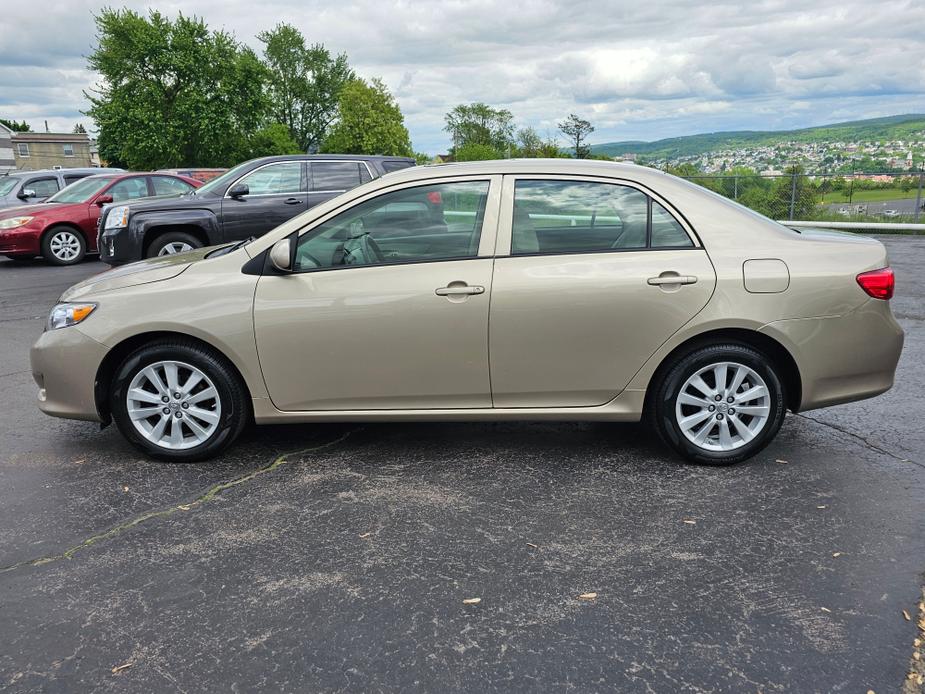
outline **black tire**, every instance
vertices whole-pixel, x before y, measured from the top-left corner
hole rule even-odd
[[[74,228],[66,226],[57,226],[46,231],[42,239],[41,249],[43,258],[50,264],[58,266],[67,266],[74,265],[82,261],[86,255],[87,245],[82,233]],[[68,240],[67,247],[74,250],[66,255],[61,251],[55,241]]]
[[[164,249],[171,244],[187,244],[193,249],[201,248],[204,244],[193,235],[182,232],[169,232],[157,236],[148,247],[146,254],[147,258],[155,257],[161,254]]]
[[[740,462],[753,456],[766,447],[774,438],[782,425],[786,410],[786,391],[773,360],[752,347],[734,343],[726,343],[702,347],[681,357],[662,374],[655,386],[650,412],[651,421],[663,442],[689,461],[700,464],[713,465],[727,465]],[[762,429],[748,443],[727,451],[715,451],[700,447],[685,436],[677,420],[676,405],[682,387],[690,377],[703,368],[717,362],[731,362],[748,367],[764,380],[769,393],[769,408],[768,417]]]
[[[232,444],[244,429],[250,418],[247,390],[236,372],[223,356],[211,349],[196,342],[180,340],[163,340],[146,345],[127,357],[116,371],[110,389],[110,407],[113,418],[123,436],[138,448],[151,457],[172,462],[196,462],[214,457]],[[221,412],[217,427],[208,440],[194,447],[178,450],[173,450],[156,445],[144,437],[134,426],[127,412],[126,393],[133,378],[144,368],[154,363],[169,360],[182,362],[198,368],[213,382],[221,404]]]

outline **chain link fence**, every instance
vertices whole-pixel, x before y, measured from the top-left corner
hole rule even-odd
[[[907,223],[925,223],[925,170],[903,173],[881,173],[819,174],[799,172],[775,174],[730,173],[718,175],[704,175],[684,176],[689,180],[732,199],[775,220]]]

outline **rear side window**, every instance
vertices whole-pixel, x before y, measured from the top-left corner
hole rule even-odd
[[[414,166],[412,162],[396,160],[386,160],[382,162],[383,169],[386,173],[396,171]]]
[[[69,185],[74,182],[83,179],[90,174],[71,174],[64,176],[65,184]]]
[[[36,197],[42,198],[50,196],[56,193],[59,189],[57,180],[54,178],[43,178],[41,179],[33,179],[27,182],[23,188],[32,190],[36,193]]]
[[[667,210],[642,191],[627,185],[585,181],[549,180],[518,180],[515,185],[511,255],[604,252],[614,250],[640,250],[652,247],[693,247],[686,232]]]
[[[651,238],[651,244],[653,248],[677,247],[693,247],[692,242],[688,235],[678,222],[660,203],[652,201]]]
[[[311,166],[312,192],[342,192],[353,188],[361,184],[360,171],[361,165],[356,162],[313,162]]]

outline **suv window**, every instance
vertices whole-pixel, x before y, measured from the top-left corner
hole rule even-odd
[[[269,195],[299,193],[302,189],[302,166],[300,162],[281,162],[264,166],[243,177],[240,182],[246,184],[249,189],[249,195]]]
[[[86,177],[91,174],[69,174],[64,176],[64,180],[66,185],[70,185],[72,183],[82,179]]]
[[[297,248],[295,270],[301,270],[466,258],[477,256],[483,216],[489,189],[489,181],[470,181],[413,187],[387,193],[357,205],[325,222],[300,238]]]
[[[651,244],[653,248],[666,247],[692,247],[693,243],[687,233],[679,223],[660,203],[652,201],[651,230]]]
[[[360,171],[361,167],[365,168],[362,164],[355,162],[312,162],[310,167],[312,180],[312,192],[342,192],[353,188],[361,184]]]
[[[192,190],[193,186],[179,179],[165,176],[151,176],[155,196],[161,196],[185,194]]]
[[[412,162],[396,160],[384,160],[381,164],[386,173],[400,170],[405,168],[409,168],[414,165]]]
[[[56,193],[59,189],[58,183],[56,178],[49,178],[31,179],[23,186],[23,190],[30,189],[34,191],[37,197],[42,198],[48,197]]]
[[[545,253],[576,253],[647,247],[648,196],[634,188],[624,185],[579,181],[547,180],[520,180],[516,182],[512,234],[512,254]]]
[[[138,177],[122,180],[113,185],[107,192],[112,196],[114,202],[141,198],[149,196],[146,179],[143,177]]]

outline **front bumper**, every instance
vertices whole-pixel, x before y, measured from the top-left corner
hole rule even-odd
[[[114,266],[134,262],[143,258],[143,254],[133,241],[133,235],[129,234],[126,228],[118,228],[98,231],[97,242],[100,260]]]
[[[52,416],[98,422],[102,421],[96,406],[95,395],[95,380],[101,363],[109,349],[82,333],[77,326],[44,332],[32,348],[30,354],[31,368],[34,379],[39,388],[38,406],[41,411]]]
[[[842,316],[777,321],[764,326],[760,330],[787,346],[798,366],[802,383],[801,411],[861,400],[878,395],[892,388],[896,369],[904,341],[904,333],[893,316],[889,302],[871,298],[856,309]]]
[[[27,225],[22,227],[6,230],[0,230],[0,255],[9,254],[24,254],[39,255],[41,252],[39,241],[42,232]]]

